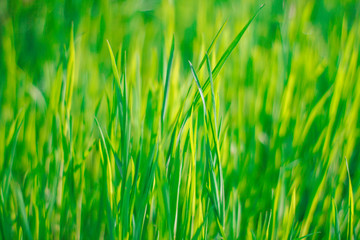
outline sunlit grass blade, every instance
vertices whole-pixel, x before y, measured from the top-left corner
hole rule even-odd
[[[108,51],[109,51],[111,62],[113,73],[119,88],[120,88],[121,85],[120,80],[120,76],[118,71],[117,66],[113,52],[110,45],[109,41],[107,40]]]

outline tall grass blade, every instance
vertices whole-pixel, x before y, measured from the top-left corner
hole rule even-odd
[[[164,91],[162,108],[161,115],[162,122],[164,122],[165,115],[166,111],[168,96],[170,80],[170,76],[172,64],[173,63],[174,51],[174,37],[173,35],[171,46],[170,54],[167,67],[166,77]]]

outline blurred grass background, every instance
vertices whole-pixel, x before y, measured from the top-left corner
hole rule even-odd
[[[360,235],[360,136],[360,70],[359,66],[360,4],[357,0],[255,1],[204,1],[158,1],[2,0],[0,4],[0,175],[1,182],[0,227],[2,239],[27,238],[75,238],[166,239],[170,238],[290,239],[306,236],[310,239],[358,239]],[[191,61],[201,84],[210,76],[205,63],[201,69],[197,68],[222,25],[226,23],[209,54],[211,67],[215,67],[223,53],[263,2],[265,6],[251,24],[214,81],[214,98],[205,90],[207,116],[200,104],[191,104],[198,91],[189,67]],[[110,44],[115,58],[112,63],[106,39]],[[174,40],[173,61],[170,56],[173,36]],[[167,75],[169,87],[166,92]]]

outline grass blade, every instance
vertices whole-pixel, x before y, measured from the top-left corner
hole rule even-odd
[[[348,163],[346,158],[346,165],[348,177],[349,183],[349,195],[348,199],[349,209],[348,218],[347,235],[347,239],[353,239],[353,228],[354,222],[353,224],[354,218],[354,200],[353,191],[350,174]]]
[[[171,69],[173,61],[174,51],[174,37],[173,35],[172,41],[170,53],[169,59],[168,61],[167,70],[165,84],[164,92],[162,109],[161,113],[161,117],[162,123],[164,120],[166,111],[168,96],[170,77]]]
[[[191,70],[193,76],[195,81],[198,88],[199,93],[201,97],[203,105],[204,115],[206,115],[206,108],[205,101],[202,89],[201,90],[201,85],[199,81],[195,71],[193,67],[193,66],[189,60],[189,63]]]
[[[216,129],[217,124],[216,115],[216,109],[215,98],[214,87],[212,74],[210,62],[209,57],[206,53],[207,70],[208,68],[209,77],[211,85],[211,95],[213,108],[214,120],[216,133],[216,137],[218,135],[217,132],[217,127]]]
[[[253,16],[247,23],[243,28],[233,40],[223,54],[213,70],[212,73],[213,78],[216,79],[216,78],[223,66],[227,59],[235,48],[245,32],[251,23],[255,18],[260,11],[264,6],[264,4],[262,4]],[[208,86],[210,81],[208,78],[205,83],[204,83],[202,87],[203,91],[207,91]],[[196,95],[195,100],[194,102],[197,103],[199,99],[199,95]]]
[[[207,57],[207,55],[210,55],[215,44],[218,38],[222,32],[227,22],[227,19],[220,28],[213,39],[211,43],[206,52],[206,54],[203,58],[199,65],[198,70],[197,68],[198,72],[202,67],[205,62],[205,61]]]
[[[117,66],[113,52],[110,45],[109,41],[107,39],[107,43],[108,49],[110,55],[112,67],[113,73],[119,88],[120,88],[121,85],[120,80],[120,76],[118,71]]]
[[[32,239],[32,235],[31,233],[29,224],[27,216],[22,192],[19,186],[14,184],[12,189],[16,197],[17,202],[18,206],[18,216],[20,219],[20,225],[21,225],[27,239]]]

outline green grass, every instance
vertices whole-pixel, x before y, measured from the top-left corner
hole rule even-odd
[[[0,239],[347,239],[360,239],[360,16],[360,4],[354,0],[264,1],[162,1],[158,0],[136,1],[0,0]]]

